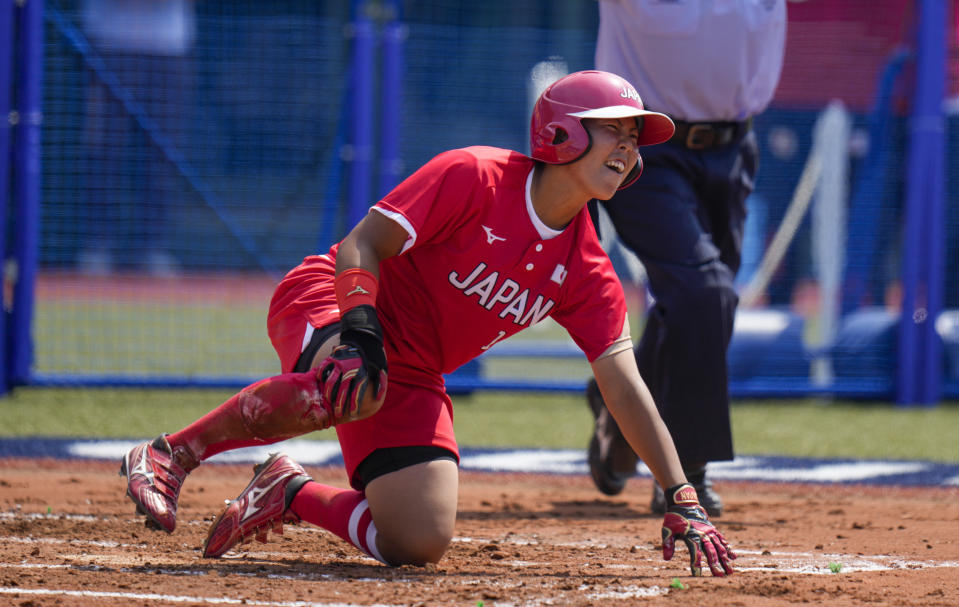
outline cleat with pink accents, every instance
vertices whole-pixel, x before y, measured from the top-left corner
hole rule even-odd
[[[246,544],[253,539],[266,544],[270,530],[281,535],[283,523],[296,523],[301,519],[288,509],[285,501],[287,487],[294,479],[311,480],[302,467],[284,454],[273,454],[265,462],[254,467],[255,475],[246,488],[225,509],[213,522],[204,545],[203,556],[213,558],[221,556],[237,545]]]
[[[146,527],[173,533],[176,524],[178,497],[183,483],[188,473],[199,464],[198,460],[184,447],[172,448],[164,434],[151,441],[143,443],[135,447],[125,455],[121,463],[119,474],[127,478],[127,494],[136,506],[136,513],[146,515]]]

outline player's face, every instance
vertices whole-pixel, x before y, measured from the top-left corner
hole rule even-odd
[[[615,119],[584,119],[583,123],[591,138],[591,147],[587,154],[574,164],[582,183],[589,192],[591,197],[603,200],[611,198],[638,160],[639,154],[638,140],[640,127],[634,117]]]

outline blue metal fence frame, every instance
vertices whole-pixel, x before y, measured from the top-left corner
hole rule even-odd
[[[7,258],[7,247],[6,236],[9,212],[9,179],[11,131],[9,118],[11,109],[10,98],[12,91],[12,68],[14,43],[13,36],[13,27],[14,9],[13,0],[0,0],[0,285],[5,285],[7,278],[4,260]],[[8,316],[3,295],[0,293],[0,395],[7,393],[10,388],[9,382],[7,329]]]
[[[399,183],[402,170],[400,154],[400,137],[401,105],[403,89],[402,84],[404,69],[404,44],[409,30],[402,21],[401,4],[399,0],[394,0],[388,4],[390,13],[382,28],[381,41],[382,75],[382,93],[380,97],[380,134],[379,141],[380,169],[378,197],[383,197]]]
[[[352,95],[350,110],[349,162],[349,198],[346,229],[348,231],[365,216],[371,203],[370,198],[373,157],[375,52],[376,38],[375,25],[365,9],[369,3],[365,0],[353,0],[351,30],[353,41],[352,62],[350,74]]]
[[[944,219],[945,118],[943,105],[945,85],[947,8],[942,0],[917,0],[919,27],[916,34],[917,60],[917,80],[910,125],[909,154],[906,170],[905,230],[902,257],[903,299],[899,333],[896,400],[900,405],[933,404],[942,398],[942,345],[934,324],[942,310],[945,250]]]
[[[43,54],[43,16],[44,4],[42,0],[27,0],[18,6],[16,19],[19,31],[16,58],[16,104],[18,119],[15,130],[12,171],[16,229],[13,242],[16,265],[16,281],[14,286],[12,308],[9,318],[8,337],[11,343],[8,380],[12,386],[29,382],[33,356],[32,327],[35,279],[38,264],[41,179],[41,146]]]

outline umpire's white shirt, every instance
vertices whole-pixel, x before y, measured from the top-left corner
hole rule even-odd
[[[646,107],[685,121],[736,121],[758,114],[769,104],[777,86],[781,70],[785,43],[786,15],[785,0],[600,0],[600,21],[595,60],[596,68],[618,74],[630,81],[639,92]]]

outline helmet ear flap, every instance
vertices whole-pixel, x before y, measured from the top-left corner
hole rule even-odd
[[[565,164],[578,160],[587,152],[591,144],[591,139],[588,132],[576,118],[569,118],[561,122],[555,122],[550,125],[554,130],[554,138],[551,145],[555,155],[555,164]]]
[[[569,134],[566,129],[559,125],[555,125],[555,130],[554,135],[552,141],[552,145],[558,145],[564,142],[569,139]],[[554,125],[549,125],[553,127]]]
[[[636,163],[624,179],[618,189],[622,190],[630,186],[638,179],[642,172],[643,168],[642,156],[637,155],[637,161]]]
[[[552,164],[564,164],[578,159],[589,146],[589,137],[585,129],[579,128],[578,120],[568,119],[564,121],[552,121],[538,129],[534,134],[530,145],[534,151],[534,158]]]
[[[566,129],[561,126],[561,123],[553,121],[539,126],[533,125],[531,135],[531,148],[533,157],[543,161],[553,163],[557,162],[558,152],[555,147],[568,139],[568,134]]]

